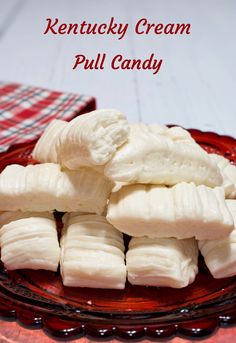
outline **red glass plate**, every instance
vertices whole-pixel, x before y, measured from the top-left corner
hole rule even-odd
[[[152,339],[169,338],[175,335],[194,338],[204,337],[212,333],[220,326],[224,327],[229,325],[236,324],[236,277],[217,280],[211,277],[202,259],[199,259],[200,271],[194,283],[183,289],[178,289],[132,286],[127,283],[125,290],[108,290],[81,288],[73,288],[63,287],[59,273],[44,271],[37,271],[23,270],[8,272],[0,265],[0,314],[3,318],[16,319],[22,324],[28,327],[41,327],[50,335],[61,338],[77,338],[84,335],[95,338],[105,338],[134,339],[147,338]],[[209,152],[213,152],[223,155],[236,164],[236,140],[230,137],[222,136],[209,132],[203,132],[191,129],[192,136]],[[30,154],[35,142],[13,146],[6,152],[0,154],[0,172],[7,164],[18,163],[25,165],[36,162],[31,159]],[[57,219],[60,228],[60,215]]]

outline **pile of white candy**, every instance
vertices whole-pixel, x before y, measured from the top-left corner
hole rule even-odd
[[[127,275],[130,283],[140,285],[167,286],[177,288],[184,287],[193,282],[198,271],[198,248],[199,248],[212,275],[216,278],[228,277],[236,274],[236,199],[236,167],[223,157],[216,155],[209,155],[196,143],[187,131],[179,127],[168,128],[161,125],[129,124],[123,114],[116,110],[98,110],[76,118],[69,123],[58,120],[52,121],[36,144],[32,156],[42,164],[26,166],[12,165],[7,166],[0,175],[0,231],[1,259],[8,270],[24,268],[41,269],[56,271],[59,263],[64,286],[124,289]],[[59,245],[53,210],[68,212],[63,216],[64,226]],[[125,264],[124,244],[122,232],[131,236]]]

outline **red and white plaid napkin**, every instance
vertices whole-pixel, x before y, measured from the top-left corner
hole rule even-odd
[[[62,119],[67,121],[80,114],[94,110],[96,106],[95,98],[76,94],[53,91],[37,87],[28,86],[20,84],[0,82],[0,152],[7,150],[10,145],[17,143],[21,143],[32,140],[41,135],[45,128],[52,119]]]

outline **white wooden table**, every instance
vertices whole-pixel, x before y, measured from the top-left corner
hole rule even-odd
[[[164,0],[82,0],[50,0],[0,0],[0,80],[14,81],[66,91],[77,92],[95,96],[98,101],[98,107],[113,107],[123,110],[131,121],[170,123],[212,131],[235,136],[236,118],[236,0]],[[148,58],[152,52],[164,61],[159,73],[155,76],[149,71],[114,71],[108,66],[102,71],[72,70],[75,55],[81,53],[93,58],[99,52],[107,53],[109,59],[119,53],[130,58]],[[128,22],[130,26],[127,35],[120,41],[113,35],[97,36],[43,35],[46,25],[46,17],[58,18],[63,22],[80,22],[84,19],[88,22],[107,22],[113,15],[117,22]],[[134,35],[133,25],[142,17],[146,17],[150,22],[159,23],[177,22],[182,23],[191,23],[191,34],[182,36]]]

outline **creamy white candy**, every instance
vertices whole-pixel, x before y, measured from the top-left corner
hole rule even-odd
[[[130,134],[127,142],[120,147],[109,162],[105,165],[104,172],[107,177],[114,181],[124,182],[132,184],[139,183],[173,185],[183,181],[188,182],[193,182],[196,184],[204,184],[211,187],[219,186],[222,182],[222,177],[218,168],[214,161],[212,161],[208,154],[194,141],[186,131],[180,128],[162,129],[156,125],[135,124],[131,126]]]
[[[106,221],[105,217],[94,215],[79,215],[74,214],[68,216],[62,236],[61,241],[61,246],[62,250],[61,257],[61,273],[64,285],[74,287],[106,288],[117,289],[122,289],[125,287],[126,275],[126,268],[124,260],[124,244],[122,234]]]
[[[225,191],[226,198],[232,199],[236,199],[236,165],[231,164],[229,160],[217,154],[210,154],[211,159],[217,164],[219,168],[223,178],[223,181],[222,186],[224,187]]]
[[[42,269],[56,271],[59,263],[60,253],[60,249],[57,236],[56,223],[52,214],[48,213],[41,213],[29,212],[25,213],[17,212],[8,212],[0,214],[0,220],[1,226],[0,233],[1,255],[1,259],[5,266],[8,270],[21,269]]]
[[[82,168],[77,171],[61,170],[59,164],[46,163],[45,164],[29,165],[25,167],[18,165],[8,165],[0,175],[0,196],[1,210],[6,211],[36,211],[40,212],[57,210],[64,212],[74,212],[78,211],[102,214],[105,209],[109,195],[113,186],[110,181],[106,179],[103,175],[89,168]]]
[[[178,240],[174,238],[155,238],[142,237],[138,238],[132,238],[129,244],[129,249],[126,255],[126,259],[129,282],[134,285],[159,286],[178,288],[186,287],[188,285],[193,282],[198,271],[198,250],[196,241],[193,239]],[[145,225],[142,230],[145,232]]]
[[[107,220],[119,230],[131,236],[138,237],[146,236],[163,238],[174,237],[180,239],[195,237],[198,239],[210,239],[223,238],[229,235],[233,228],[233,222],[232,217],[226,206],[223,188],[218,187],[214,189],[202,185],[198,186],[192,183],[181,183],[170,188],[162,186],[137,184],[122,187],[118,192],[112,193],[109,201],[107,215]]]
[[[62,164],[69,169],[77,169],[83,166],[103,165],[110,160],[117,149],[119,147],[127,140],[129,131],[128,123],[124,115],[120,111],[112,109],[104,109],[102,110],[97,110],[78,117],[70,121],[66,127],[63,130],[59,138],[60,142],[60,156]]]
[[[226,200],[227,206],[233,217],[234,221],[234,229],[227,238],[219,240],[203,241],[198,241],[199,248],[203,256],[204,256],[205,262],[207,266],[214,278],[223,278],[232,276],[236,274],[236,200]]]
[[[40,162],[47,163],[45,162],[59,163],[60,161],[60,151],[59,136],[63,128],[64,128],[69,124],[65,121],[61,120],[54,119],[56,120],[52,120],[43,133],[37,142],[33,150],[32,154],[33,158],[39,161]]]

